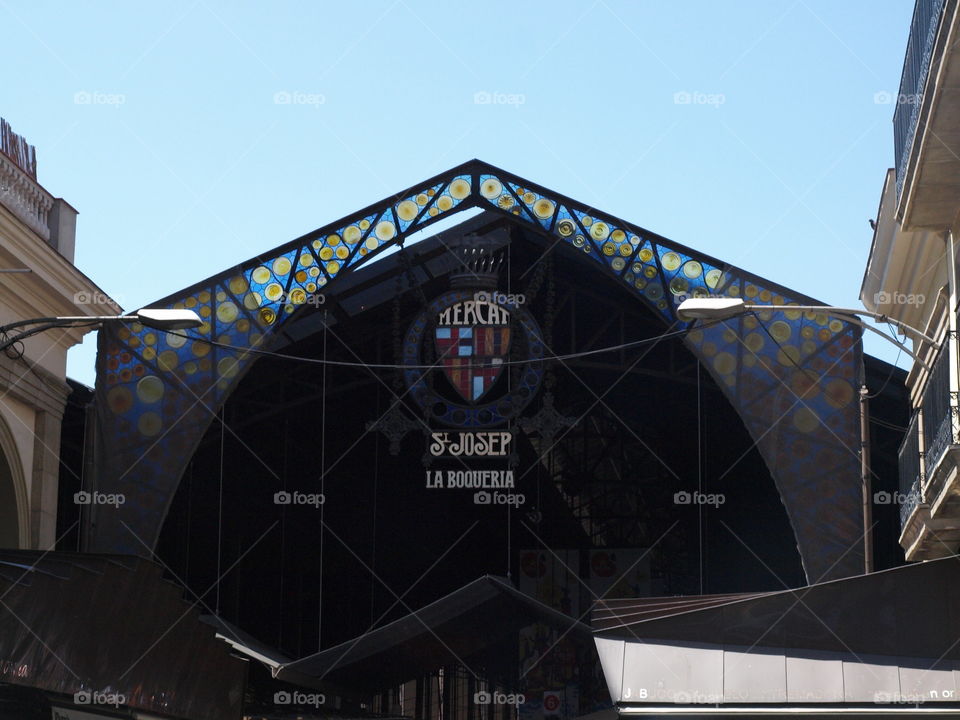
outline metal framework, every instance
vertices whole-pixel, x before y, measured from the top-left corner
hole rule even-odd
[[[140,553],[153,549],[182,472],[211,421],[258,354],[274,345],[293,316],[335,301],[338,279],[437,221],[474,206],[501,214],[537,231],[548,250],[564,243],[611,280],[628,288],[671,329],[690,328],[686,342],[740,414],[772,473],[796,534],[808,579],[849,576],[860,570],[858,423],[855,389],[862,371],[861,328],[814,311],[791,310],[790,305],[813,305],[816,301],[475,159],[167,297],[151,306],[194,309],[206,321],[200,329],[166,334],[136,324],[100,331],[98,362],[98,487],[103,492],[123,492],[128,501],[116,509],[98,510],[90,541],[91,550]],[[695,326],[682,323],[674,313],[679,299],[714,294],[740,298],[771,309],[719,324]]]

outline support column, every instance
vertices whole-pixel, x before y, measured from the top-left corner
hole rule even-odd
[[[56,543],[59,470],[59,456],[62,416],[45,411],[36,413],[35,417],[31,504],[30,511],[31,547],[40,550],[53,549]]]
[[[859,390],[861,446],[860,452],[861,460],[861,470],[864,538],[864,574],[870,574],[873,569],[873,554],[872,485],[870,453],[868,389],[864,383]]]
[[[21,458],[32,458],[23,470],[29,502],[25,502],[24,516],[28,530],[24,538],[28,548],[46,550],[52,548],[56,540],[56,533],[59,475],[59,457],[62,419],[70,389],[64,381],[38,365],[24,365],[24,360],[11,358],[0,353],[0,384],[5,398],[19,404],[33,414],[29,421],[24,413],[19,415],[18,425],[11,425]]]
[[[947,259],[949,300],[947,316],[948,327],[947,346],[949,361],[949,407],[951,428],[950,445],[957,444],[960,431],[958,424],[958,393],[960,393],[960,379],[958,379],[958,321],[957,317],[958,307],[957,259],[954,237],[951,229],[945,232]]]

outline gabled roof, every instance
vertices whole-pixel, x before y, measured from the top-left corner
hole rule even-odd
[[[517,590],[505,577],[483,576],[437,600],[394,621],[348,641],[280,667],[275,674],[281,680],[307,676],[369,688],[381,688],[405,681],[451,663],[506,639],[515,640],[521,628],[536,623],[548,625],[572,637],[589,638],[590,628],[576,619],[557,611]]]
[[[213,417],[256,358],[294,318],[313,311],[307,299],[321,293],[335,298],[337,284],[348,274],[433,223],[469,208],[481,208],[523,225],[541,241],[546,252],[558,247],[631,293],[673,329],[687,327],[686,344],[722,388],[756,442],[783,499],[809,580],[853,575],[862,567],[859,473],[859,426],[856,394],[861,368],[860,328],[822,313],[790,311],[788,304],[816,304],[810,298],[485,163],[472,160],[173,294],[155,305],[196,309],[207,321],[204,327],[183,335],[159,334],[135,324],[132,328],[105,328],[100,335],[97,384],[99,437],[102,443],[99,487],[106,492],[123,492],[130,501],[95,525],[94,547],[136,553],[145,550],[138,537],[154,545],[183,471]],[[679,297],[713,294],[746,298],[771,310],[714,325],[687,325],[675,313]]]
[[[219,618],[204,615],[203,621],[222,630],[217,636],[239,652],[266,665],[278,680],[320,688],[339,687],[358,692],[386,687],[403,682],[451,663],[463,662],[466,657],[505,640],[513,640],[522,628],[537,623],[556,628],[562,635],[589,641],[590,628],[578,619],[559,612],[516,589],[507,578],[487,575],[479,578],[425,606],[352,639],[297,660],[293,660]]]

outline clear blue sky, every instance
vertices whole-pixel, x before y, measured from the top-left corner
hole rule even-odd
[[[79,209],[77,265],[125,308],[134,309],[475,156],[833,305],[856,305],[885,169],[893,164],[892,105],[875,101],[876,94],[897,92],[913,3],[909,0],[704,2],[453,3],[420,1],[259,3],[79,3],[0,0],[3,74],[0,114],[37,146],[40,182]],[[70,376],[93,384],[93,337],[70,352]],[[891,361],[897,354],[880,341],[868,337],[867,350]],[[489,93],[502,102],[476,104],[476,93]],[[676,103],[676,93],[690,93],[691,103]],[[274,102],[285,91],[295,102]]]

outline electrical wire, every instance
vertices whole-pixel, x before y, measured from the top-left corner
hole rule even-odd
[[[898,353],[894,361],[891,365],[891,369],[886,379],[878,391],[871,395],[867,395],[867,399],[874,399],[883,393],[893,376],[894,372],[897,368],[897,363],[899,362],[903,352],[903,348],[898,348]],[[888,328],[893,335],[898,335],[895,331],[895,326],[891,323],[887,323]],[[905,427],[902,431],[906,431]],[[906,337],[905,334],[902,336]]]
[[[907,432],[907,428],[885,421],[872,417],[870,418],[870,423],[873,424],[903,433]]]
[[[297,361],[315,364],[348,367],[401,370],[427,370],[435,368],[436,364],[403,364],[369,363],[331,360],[312,358],[275,352],[248,347],[235,346],[201,337],[170,331],[169,334],[204,343],[216,347],[244,353]],[[542,356],[543,361],[563,361],[623,350],[659,342],[668,338],[686,335],[692,328],[684,328],[657,336],[583,352],[560,355]],[[529,364],[530,359],[512,361],[504,359],[502,366]],[[702,329],[727,321],[723,319],[699,324],[695,329]],[[461,365],[461,369],[488,367],[486,365]]]

